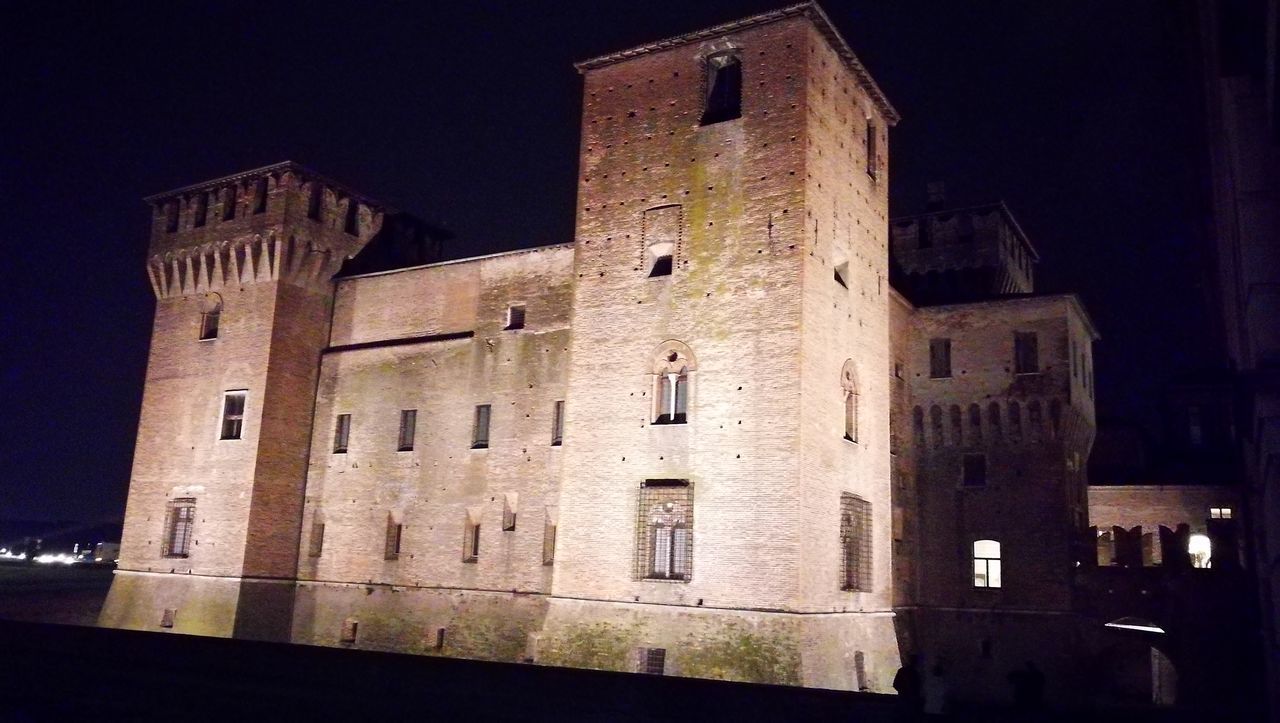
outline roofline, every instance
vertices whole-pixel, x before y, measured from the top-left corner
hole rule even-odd
[[[581,73],[650,53],[689,44],[727,33],[772,23],[783,19],[800,16],[808,17],[827,39],[865,88],[890,125],[896,125],[901,117],[836,28],[828,16],[818,4],[812,0],[771,11],[615,52],[574,63],[574,67]]]
[[[989,304],[1029,302],[1050,299],[1056,299],[1063,300],[1075,308],[1092,340],[1096,341],[1102,338],[1077,293],[1029,293],[998,296],[983,300],[946,304],[929,305],[914,307],[921,312],[927,312],[977,306]]]
[[[542,251],[558,248],[571,248],[575,245],[571,242],[566,242],[499,252],[464,258],[435,262],[413,266],[365,273],[339,277],[335,280],[340,281],[380,276],[431,268],[448,266],[480,261],[505,256]]]
[[[280,162],[181,187],[144,197],[143,201],[151,204],[173,197],[232,184],[250,178],[270,173],[290,171],[306,176],[342,190],[346,195],[356,198],[367,205],[376,207],[387,213],[399,213],[398,209],[353,189],[348,185],[323,175],[299,163],[289,160]]]
[[[1027,235],[1003,200],[964,207],[956,207],[894,217],[889,219],[889,224],[930,216],[961,213],[995,209],[1000,211],[1032,256],[1033,261],[1040,262],[1040,256]]]

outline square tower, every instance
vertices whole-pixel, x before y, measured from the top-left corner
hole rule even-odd
[[[583,62],[584,106],[575,256],[574,319],[556,573],[542,657],[561,662],[559,642],[580,625],[612,626],[638,650],[662,649],[683,675],[709,674],[709,651],[749,626],[757,644],[775,652],[782,669],[772,681],[850,688],[859,669],[858,687],[887,688],[898,659],[892,619],[888,382],[887,131],[897,114],[818,6],[804,4]]]

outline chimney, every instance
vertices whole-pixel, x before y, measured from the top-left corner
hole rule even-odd
[[[946,190],[945,183],[941,181],[932,181],[927,183],[927,196],[926,211],[936,211],[940,210],[945,206],[946,200]]]

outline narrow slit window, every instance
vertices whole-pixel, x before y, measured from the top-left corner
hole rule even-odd
[[[336,419],[333,452],[336,454],[342,454],[347,453],[351,426],[351,414],[339,414]]]
[[[347,204],[344,220],[344,232],[351,235],[358,235],[358,203],[356,199],[350,197]]]
[[[961,482],[963,487],[981,487],[987,484],[986,459],[985,454],[964,454],[962,458],[962,477]]]
[[[196,196],[193,217],[193,227],[202,227],[206,225],[209,199],[209,192],[202,192]]]
[[[312,182],[308,200],[308,210],[307,215],[309,219],[319,221],[321,217],[324,187],[318,182]]]
[[[502,523],[502,530],[506,532],[516,531],[517,514],[518,508],[517,502],[518,498],[514,493],[504,495],[504,501]]]
[[[544,566],[554,565],[557,526],[555,518],[549,508],[545,513],[544,520],[542,562]]]
[[[254,199],[253,214],[259,214],[263,213],[267,210],[268,188],[268,180],[265,176],[256,180],[254,190]]]
[[[178,231],[179,227],[179,213],[180,207],[178,199],[172,199],[165,204],[166,232],[171,233]]]
[[[236,216],[237,192],[235,186],[228,186],[223,190],[222,213],[222,220],[225,221],[233,220]]]
[[[464,529],[464,540],[463,563],[476,563],[480,552],[481,528],[480,521],[473,519],[469,514]]]
[[[388,514],[386,526],[385,541],[384,559],[389,560],[395,560],[399,558],[401,548],[403,525],[395,520],[391,514]]]
[[[974,587],[981,588],[998,588],[1002,587],[1001,570],[1001,546],[999,542],[994,540],[978,540],[973,543],[973,555]]]
[[[243,390],[225,392],[220,437],[223,440],[238,440],[242,437],[244,415],[247,392]]]
[[[308,549],[308,556],[314,558],[320,557],[323,550],[323,546],[325,526],[324,522],[317,519],[313,521],[310,534]]]
[[[1020,374],[1031,374],[1039,372],[1038,357],[1038,342],[1036,332],[1015,332],[1015,373]]]
[[[743,78],[740,59],[732,53],[722,53],[706,58],[706,96],[704,112],[701,121],[704,126],[735,119],[741,117],[741,101]]]
[[[639,518],[637,526],[637,563],[636,576],[641,579],[688,581],[691,577],[693,545],[693,490],[688,480],[646,480],[640,491]]]
[[[504,330],[519,330],[525,327],[525,305],[512,305],[508,307],[506,323]]]
[[[196,500],[192,498],[177,498],[170,502],[166,517],[165,532],[162,548],[162,556],[170,558],[187,558],[189,555],[195,518],[195,506]]]
[[[930,378],[948,378],[952,376],[951,357],[951,340],[948,338],[930,339]]]
[[[841,590],[869,592],[872,588],[871,545],[871,513],[870,502],[850,493],[841,493],[840,541],[842,555]]]
[[[879,163],[878,150],[877,128],[873,120],[868,119],[866,126],[866,144],[865,148],[866,162],[866,169],[868,176],[874,180],[878,178],[878,167]]]
[[[414,442],[416,427],[416,409],[400,410],[400,418],[397,451],[412,451],[414,448]]]
[[[486,404],[476,406],[474,417],[471,449],[486,449],[489,447],[490,429],[491,405]]]
[[[561,446],[563,442],[564,422],[564,401],[556,401],[553,406],[553,424],[551,442],[551,446]]]

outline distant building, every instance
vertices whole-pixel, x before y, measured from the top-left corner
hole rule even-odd
[[[887,132],[899,116],[819,8],[807,3],[586,61],[575,242],[456,261],[439,261],[440,231],[294,163],[283,163],[155,195],[147,271],[158,302],[120,562],[101,623],[109,626],[886,692],[904,651],[952,662],[961,698],[1005,699],[1008,671],[1034,659],[1049,676],[1049,696],[1064,702],[1092,695],[1089,653],[1108,632],[1077,605],[1077,566],[1095,563],[1085,468],[1094,436],[1093,325],[1077,296],[1034,293],[1035,249],[1003,204],[946,210],[939,189],[927,213],[889,220]]]

